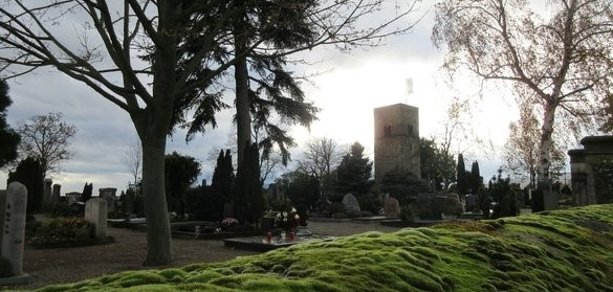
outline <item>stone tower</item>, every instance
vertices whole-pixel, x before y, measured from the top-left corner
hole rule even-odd
[[[404,104],[396,104],[374,109],[374,157],[375,179],[378,183],[387,172],[393,169],[397,166],[411,171],[420,178],[419,130],[419,123],[418,108]]]

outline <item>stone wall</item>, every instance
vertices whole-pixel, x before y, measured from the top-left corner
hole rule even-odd
[[[603,165],[608,166],[609,170],[613,170],[613,136],[589,136],[582,139],[581,142],[583,149],[575,149],[568,151],[571,162],[571,179],[572,191],[576,205],[583,205],[607,203],[613,202],[613,182],[612,178],[613,174],[606,170],[603,171]]]

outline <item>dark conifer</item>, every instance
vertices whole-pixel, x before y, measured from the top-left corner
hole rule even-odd
[[[463,156],[461,153],[458,155],[458,159],[456,171],[456,176],[457,190],[459,195],[462,196],[466,195],[467,191],[466,171]]]
[[[6,111],[12,102],[8,94],[9,90],[8,84],[4,80],[0,80],[0,168],[6,164],[15,160],[18,155],[17,150],[20,140],[20,136],[14,130],[10,128],[6,120]]]
[[[28,157],[20,162],[14,172],[9,172],[8,178],[7,182],[19,182],[26,186],[27,192],[27,211],[30,215],[41,211],[43,196],[44,172],[41,164],[36,158]]]

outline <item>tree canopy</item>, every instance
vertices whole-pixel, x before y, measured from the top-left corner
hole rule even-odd
[[[613,44],[610,40],[613,21],[613,8],[609,0],[558,0],[538,4],[523,0],[487,0],[453,0],[440,2],[436,7],[436,17],[433,38],[438,47],[447,47],[448,52],[445,67],[452,71],[467,70],[482,80],[503,82],[513,86],[516,100],[527,102],[538,116],[541,124],[537,166],[538,181],[549,181],[553,137],[554,129],[575,130],[594,128],[595,123],[603,122],[600,118],[607,116],[606,105],[610,101],[613,69]],[[538,5],[547,5],[552,15],[542,15],[537,12]]]
[[[9,96],[9,87],[5,80],[0,80],[0,168],[16,159],[18,156],[18,146],[20,142],[20,135],[11,129],[6,120],[6,115],[7,109],[11,104],[12,102]]]
[[[185,212],[186,195],[189,188],[196,180],[201,171],[199,162],[193,157],[180,154],[175,151],[165,156],[165,182],[167,201],[169,205],[169,210],[177,213],[178,215],[183,216]]]
[[[364,157],[364,148],[360,143],[356,142],[351,145],[349,152],[344,155],[337,169],[337,178],[335,187],[337,192],[342,193],[354,193],[358,195],[367,193],[373,183],[371,179],[373,164],[368,157]]]
[[[71,140],[77,132],[76,127],[62,120],[62,113],[48,113],[48,114],[34,116],[19,127],[18,131],[22,138],[22,142],[19,149],[23,156],[36,158],[40,162],[45,178],[51,172],[55,173],[59,172],[61,163],[71,158],[73,154],[69,149]]]
[[[26,186],[27,192],[27,212],[30,214],[36,213],[40,211],[43,203],[43,195],[44,173],[42,165],[38,159],[33,157],[28,157],[19,162],[14,172],[9,172],[8,178],[7,182],[19,182]]]
[[[454,158],[440,145],[439,145],[432,139],[420,138],[420,148],[421,178],[432,184],[432,183],[436,186],[436,190],[440,190],[442,187],[447,188],[450,182],[454,180],[455,176],[456,162]]]

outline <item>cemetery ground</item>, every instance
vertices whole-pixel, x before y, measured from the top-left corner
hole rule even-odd
[[[33,282],[29,285],[15,286],[10,286],[11,289],[33,289],[53,284],[67,283],[79,281],[104,275],[124,271],[148,269],[142,266],[142,262],[146,254],[146,233],[141,231],[119,228],[113,228],[109,226],[109,235],[115,239],[113,243],[89,246],[68,248],[38,249],[27,247],[24,252],[24,271],[32,277]],[[259,252],[247,251],[225,247],[222,240],[201,240],[182,238],[173,238],[173,245],[175,252],[175,260],[172,265],[158,268],[180,267],[196,263],[220,262],[242,256],[257,254]],[[324,236],[344,236],[370,231],[393,232],[401,229],[372,223],[340,222],[319,222],[309,221],[309,227],[314,233]]]
[[[228,261],[189,265],[181,264],[182,254],[175,265],[184,267],[159,270],[128,271],[86,280],[82,282],[49,287],[48,291],[107,291],[111,290],[138,291],[400,291],[613,291],[613,203],[547,211],[523,216],[465,222],[458,221],[439,224],[425,228],[409,228],[396,232],[379,232],[375,231],[328,240],[315,241],[256,255],[239,257]],[[345,222],[321,225],[327,230],[337,232],[342,235],[381,228],[379,225],[362,225]],[[140,251],[125,251],[113,256],[120,257]],[[196,251],[211,254],[215,254],[213,249]],[[319,223],[314,222],[312,228],[318,233]],[[79,273],[88,267],[84,266],[72,272]],[[139,269],[136,261],[134,268]]]

